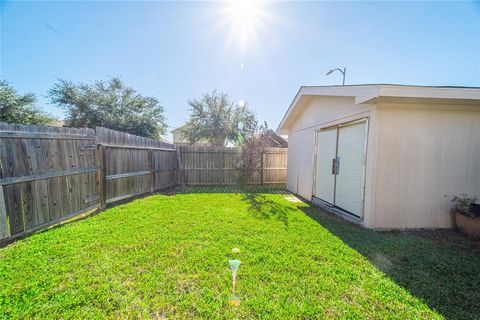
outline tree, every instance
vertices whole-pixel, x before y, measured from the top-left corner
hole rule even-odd
[[[257,127],[254,134],[242,143],[241,148],[241,156],[236,166],[240,173],[237,180],[238,184],[245,186],[253,179],[255,175],[261,174],[261,171],[263,159],[263,154],[266,148],[271,147],[271,142],[269,138],[266,138],[270,131],[266,122],[264,124]]]
[[[35,105],[36,101],[35,95],[31,93],[21,95],[6,81],[0,80],[0,121],[5,122],[12,123],[27,124],[46,125],[53,121],[53,118]]]
[[[187,101],[191,108],[191,112],[189,120],[181,131],[181,133],[186,139],[192,143],[205,140],[218,147],[225,146],[228,142],[235,143],[241,143],[246,139],[253,135],[257,127],[257,120],[255,114],[249,110],[246,104],[238,105],[231,102],[227,94],[215,90],[211,93],[203,94],[201,98]]]
[[[125,86],[119,78],[115,77],[107,81],[98,81],[92,84],[76,83],[60,79],[49,92],[51,101],[59,106],[67,112],[67,118],[72,126],[93,128],[99,126],[152,138],[158,138],[166,133],[167,126],[163,107],[157,99],[153,97],[143,96],[130,87]]]

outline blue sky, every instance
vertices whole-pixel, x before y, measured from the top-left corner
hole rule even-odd
[[[188,99],[216,89],[226,92],[235,100],[245,100],[261,119],[275,129],[300,85],[329,85],[342,83],[340,74],[324,75],[330,68],[347,66],[346,84],[387,83],[439,85],[480,86],[480,2],[268,2],[255,9],[255,23],[248,21],[251,33],[243,38],[231,5],[223,2],[16,2],[0,0],[1,19],[0,78],[8,80],[21,92],[32,92],[38,94],[40,106],[62,118],[62,111],[48,103],[45,95],[58,78],[88,82],[118,76],[141,93],[157,97],[165,107],[169,124],[172,128],[182,124],[188,117]]]

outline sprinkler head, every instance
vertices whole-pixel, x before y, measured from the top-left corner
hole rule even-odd
[[[236,307],[238,307],[240,304],[240,298],[238,296],[234,295],[232,295],[231,297],[230,295],[228,302],[231,306]]]
[[[240,260],[229,260],[229,264],[230,268],[233,272],[236,272],[238,269],[241,262]]]

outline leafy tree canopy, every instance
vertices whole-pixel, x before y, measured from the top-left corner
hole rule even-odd
[[[36,98],[34,94],[29,93],[21,95],[6,81],[0,80],[0,121],[4,122],[26,124],[47,125],[54,119],[35,105],[36,101]]]
[[[67,117],[73,127],[91,127],[99,126],[152,138],[158,138],[166,133],[167,126],[163,107],[157,99],[153,97],[143,96],[130,87],[125,86],[119,78],[115,77],[107,81],[98,81],[92,84],[76,83],[60,79],[49,92],[52,103],[57,104],[67,112]]]
[[[191,112],[190,117],[183,129],[181,130],[181,134],[192,143],[205,140],[216,146],[224,146],[229,142],[236,144],[240,144],[253,135],[257,128],[257,120],[255,114],[249,110],[246,104],[242,105],[233,104],[227,94],[215,90],[211,93],[203,94],[200,99],[193,99],[188,102],[191,108]]]

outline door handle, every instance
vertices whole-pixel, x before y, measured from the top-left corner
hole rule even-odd
[[[340,157],[337,157],[332,159],[332,174],[339,174],[340,170]]]

